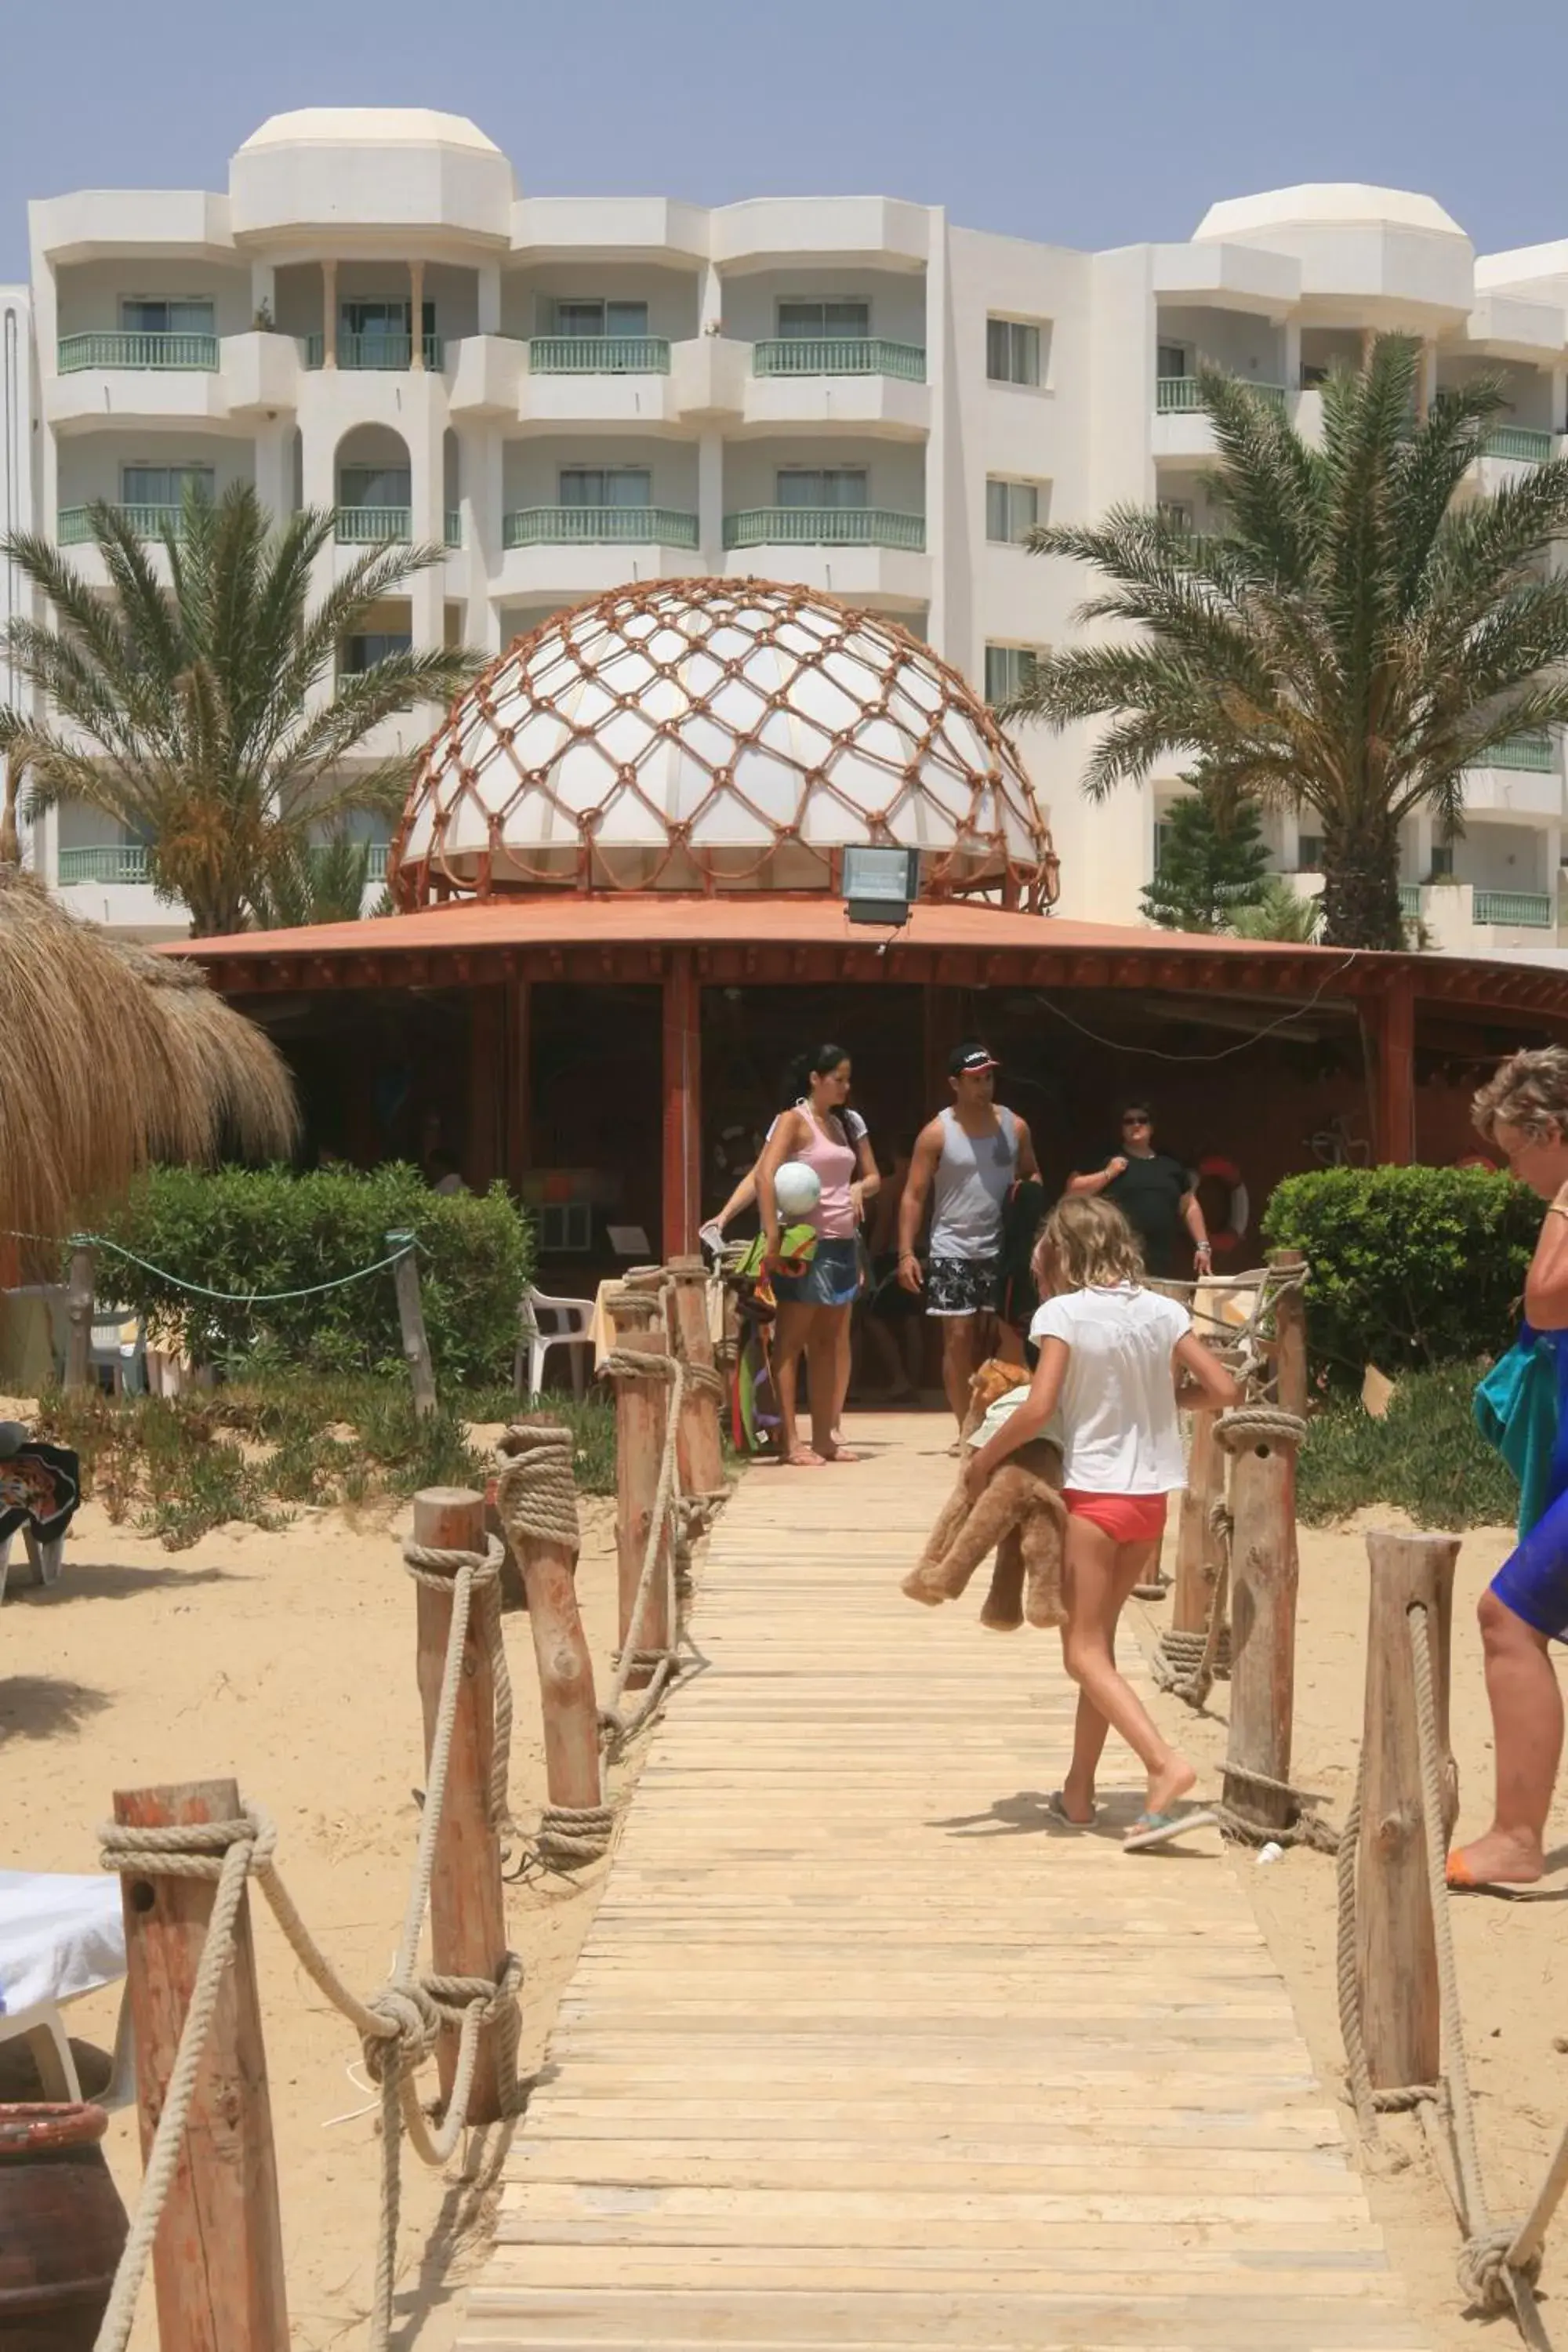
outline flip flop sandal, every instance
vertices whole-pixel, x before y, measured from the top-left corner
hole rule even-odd
[[[1129,1853],[1144,1851],[1164,1844],[1197,1828],[1218,1825],[1218,1815],[1210,1809],[1186,1810],[1178,1813],[1142,1812],[1122,1840],[1122,1850]]]
[[[1055,1818],[1069,1830],[1079,1832],[1086,1832],[1094,1826],[1095,1816],[1091,1815],[1088,1821],[1077,1821],[1067,1811],[1064,1793],[1060,1790],[1052,1793],[1048,1801],[1048,1810]]]

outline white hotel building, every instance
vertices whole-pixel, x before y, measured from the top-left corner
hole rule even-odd
[[[467,120],[419,110],[308,110],[266,121],[231,160],[226,191],[83,191],[31,205],[31,287],[0,290],[0,517],[82,548],[90,500],[123,503],[153,536],[187,480],[252,481],[271,507],[335,506],[342,556],[378,538],[444,542],[447,554],[343,653],[362,664],[390,643],[446,640],[497,649],[559,607],[632,578],[749,572],[817,585],[898,618],[994,694],[1040,648],[1063,644],[1088,580],[1074,565],[1030,557],[1017,542],[1033,521],[1094,519],[1113,501],[1171,501],[1202,523],[1209,427],[1193,405],[1194,367],[1207,358],[1268,389],[1310,430],[1322,373],[1382,328],[1422,338],[1429,386],[1501,370],[1512,409],[1478,474],[1499,480],[1559,448],[1568,398],[1568,242],[1477,260],[1464,232],[1429,197],[1357,186],[1309,186],[1215,204],[1190,240],[1088,254],[957,227],[942,210],[879,197],[763,199],[710,210],[666,199],[530,198],[502,152]],[[1564,813],[1563,745],[1542,738],[1468,778],[1466,834],[1449,850],[1418,822],[1404,844],[1406,899],[1444,947],[1556,946]],[[1021,742],[1063,860],[1062,914],[1133,923],[1176,775],[1092,807],[1079,792],[1083,740],[1026,730]],[[71,906],[148,937],[184,928],[144,881],[144,853],[81,808],[40,825],[35,858]],[[1270,820],[1275,863],[1310,887],[1317,844],[1290,820]],[[435,714],[388,730],[415,751]],[[0,615],[19,592],[0,566]]]

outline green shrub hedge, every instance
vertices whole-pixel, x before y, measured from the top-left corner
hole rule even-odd
[[[1527,1269],[1542,1215],[1542,1203],[1510,1174],[1415,1165],[1312,1171],[1282,1180],[1268,1202],[1261,1229],[1269,1244],[1301,1249],[1311,1266],[1307,1292],[1310,1347],[1333,1375],[1358,1377],[1369,1362],[1391,1374],[1405,1366],[1495,1355],[1511,1343]]]
[[[256,1377],[302,1367],[321,1373],[403,1371],[399,1326],[391,1268],[339,1288],[255,1308],[192,1297],[181,1280],[238,1295],[305,1289],[386,1258],[388,1232],[410,1230],[417,1239],[424,1315],[437,1381],[455,1387],[508,1376],[517,1340],[517,1308],[533,1264],[531,1230],[500,1184],[483,1196],[435,1194],[412,1168],[395,1163],[366,1173],[339,1169],[296,1176],[284,1171],[159,1169],[149,1173],[101,1228],[104,1236],[161,1273],[103,1248],[99,1255],[98,1291],[175,1330],[188,1357]]]

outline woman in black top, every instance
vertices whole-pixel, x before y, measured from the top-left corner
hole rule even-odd
[[[1099,1171],[1071,1174],[1067,1186],[1068,1194],[1102,1194],[1121,1211],[1138,1236],[1147,1274],[1156,1278],[1182,1278],[1180,1257],[1183,1227],[1189,1235],[1200,1280],[1212,1271],[1212,1256],[1203,1214],[1188,1171],[1180,1160],[1153,1148],[1153,1117],[1147,1102],[1129,1103],[1121,1116],[1121,1147]]]

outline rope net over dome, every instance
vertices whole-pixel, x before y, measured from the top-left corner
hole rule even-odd
[[[519,640],[459,698],[420,762],[389,862],[394,897],[405,909],[448,898],[548,888],[826,891],[838,885],[837,851],[872,843],[921,850],[921,897],[994,891],[1007,904],[1040,908],[1056,899],[1058,876],[1049,835],[1017,754],[965,679],[894,623],[817,591],[752,581],[698,579],[626,586],[563,614]]]

